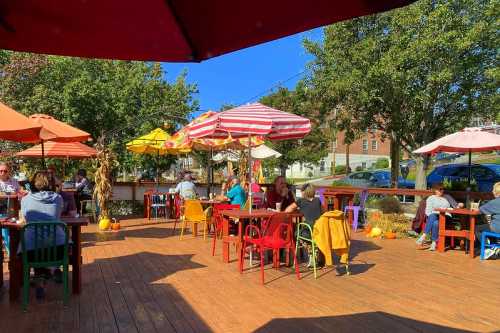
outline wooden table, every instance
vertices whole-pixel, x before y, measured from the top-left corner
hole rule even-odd
[[[453,209],[436,209],[437,212],[439,212],[439,233],[438,246],[437,248],[438,252],[445,252],[445,236],[463,237],[469,240],[469,247],[470,257],[474,259],[475,253],[475,225],[477,216],[481,215],[480,210],[473,210],[462,208],[457,208]],[[470,225],[469,230],[454,230],[446,229],[446,212],[455,215],[459,215],[467,217]]]
[[[8,221],[5,219],[0,222],[1,227],[9,229],[10,245],[10,254],[9,267],[10,277],[9,298],[11,302],[17,300],[19,296],[22,283],[23,270],[21,257],[17,254],[20,241],[20,235],[23,225]],[[67,224],[71,231],[72,244],[70,244],[71,251],[70,264],[72,267],[72,290],[73,294],[80,294],[81,290],[81,267],[82,263],[81,248],[81,227],[89,224],[89,220],[88,217],[82,217],[76,218],[64,217],[60,219]]]

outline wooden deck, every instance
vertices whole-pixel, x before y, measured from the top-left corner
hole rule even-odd
[[[220,246],[215,257],[210,256],[210,240],[188,237],[182,241],[172,234],[172,223],[155,224],[139,219],[122,222],[123,229],[117,233],[97,234],[95,224],[84,229],[84,242],[83,293],[78,297],[73,296],[68,307],[62,308],[60,287],[49,286],[46,299],[40,303],[32,298],[28,313],[22,313],[20,303],[8,304],[8,283],[0,293],[0,331],[16,333],[55,332],[343,332],[492,332],[500,330],[500,261],[480,261],[478,257],[472,259],[459,251],[449,251],[443,254],[415,250],[414,240],[372,240],[359,233],[354,236],[352,252],[352,276],[337,276],[332,269],[322,270],[317,280],[307,271],[301,281],[297,281],[291,269],[274,270],[270,266],[266,271],[266,286],[260,285],[258,272],[255,268],[240,275],[235,263],[222,264]]]

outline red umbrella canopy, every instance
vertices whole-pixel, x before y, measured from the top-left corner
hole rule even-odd
[[[70,142],[76,142],[85,141],[91,138],[90,134],[86,132],[60,121],[48,115],[42,114],[34,114],[29,117],[32,121],[38,125],[42,126],[42,129],[40,133],[40,138],[34,141],[46,140],[44,141]]]
[[[301,0],[262,0],[244,1],[222,0],[145,0],[141,1],[125,0],[93,0],[79,1],[57,0],[17,0],[13,1],[0,1],[0,49],[72,56],[134,60],[179,61],[199,61],[317,27],[356,17],[367,15],[407,5],[415,0],[353,0],[349,1],[317,0],[311,3]]]
[[[32,122],[28,118],[12,109],[6,105],[0,102],[0,139],[19,142],[31,142],[39,140],[39,135],[41,128],[41,126]]]
[[[71,158],[73,159],[88,158],[96,156],[97,151],[93,148],[79,142],[69,142],[71,143],[55,142],[49,141],[44,144],[44,155],[42,156],[42,145],[37,145],[23,151],[16,153],[16,156],[25,157],[29,157],[40,158],[44,157],[61,158]]]
[[[495,134],[484,131],[479,128],[466,128],[458,132],[445,136],[414,151],[414,153],[421,154],[433,154],[439,152],[478,152],[485,151],[500,150],[500,135]]]
[[[274,140],[297,139],[303,137],[309,133],[311,129],[310,120],[296,115],[271,108],[260,103],[254,103],[245,105],[225,111],[217,113],[213,116],[201,122],[193,124],[189,129],[189,136],[193,138],[224,138],[230,136],[234,138],[238,138],[250,136],[265,136],[269,139]]]

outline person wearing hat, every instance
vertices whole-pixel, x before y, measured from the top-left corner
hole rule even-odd
[[[196,194],[196,189],[195,185],[192,180],[192,176],[191,173],[185,173],[183,177],[183,181],[177,184],[176,188],[175,189],[175,193],[177,193],[184,199],[195,199],[197,195]]]

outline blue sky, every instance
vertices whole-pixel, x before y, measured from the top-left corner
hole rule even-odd
[[[199,63],[164,63],[163,67],[168,81],[173,81],[183,70],[187,70],[187,81],[198,85],[199,93],[196,97],[200,101],[200,110],[218,110],[221,105],[230,103],[237,105],[258,100],[257,95],[264,95],[270,92],[266,90],[278,85],[293,88],[302,75],[289,79],[303,71],[307,62],[311,60],[311,56],[306,52],[302,45],[302,39],[307,38],[319,41],[322,37],[322,29],[318,28],[310,31],[298,34],[224,55]]]

